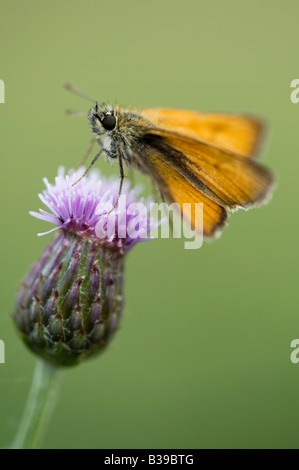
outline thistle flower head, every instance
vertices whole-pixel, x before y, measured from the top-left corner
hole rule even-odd
[[[49,211],[39,208],[39,212],[29,211],[32,216],[56,225],[53,229],[47,232],[38,234],[40,237],[58,229],[75,233],[80,236],[96,239],[107,245],[125,251],[131,248],[138,242],[146,240],[150,229],[150,220],[148,214],[150,200],[145,201],[143,197],[136,201],[142,187],[132,189],[128,181],[124,182],[119,200],[119,179],[101,177],[98,170],[93,170],[84,178],[74,185],[85,170],[74,171],[69,175],[65,175],[65,169],[61,166],[58,171],[58,175],[55,179],[55,185],[51,185],[47,178],[43,179],[46,189],[38,196]],[[140,204],[144,204],[144,210],[140,212]],[[130,232],[127,228],[134,225],[135,220],[136,224]]]
[[[143,211],[137,206],[138,216],[136,220],[137,189],[131,189],[129,183],[125,182],[122,193],[125,197],[114,207],[118,197],[119,187],[119,179],[103,179],[96,170],[73,186],[80,176],[77,171],[66,177],[62,167],[53,186],[45,179],[46,189],[39,197],[50,211],[31,212],[31,215],[54,224],[58,233],[45,249],[39,261],[34,264],[19,289],[13,316],[18,329],[24,341],[31,350],[53,364],[66,366],[73,365],[101,350],[106,347],[118,326],[124,304],[123,287],[124,261],[126,252],[138,242],[146,239],[150,224],[148,213],[149,203],[141,199]]]

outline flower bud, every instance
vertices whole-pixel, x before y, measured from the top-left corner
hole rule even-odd
[[[70,179],[61,170],[53,187],[45,180],[47,189],[40,197],[53,214],[40,209],[40,213],[30,213],[36,217],[56,224],[59,232],[45,249],[39,261],[34,264],[22,283],[17,296],[13,317],[24,342],[35,353],[58,366],[68,366],[75,365],[83,359],[103,350],[107,345],[118,327],[124,304],[123,285],[125,255],[129,249],[144,238],[139,237],[133,239],[127,234],[119,239],[116,231],[100,239],[95,235],[98,222],[103,227],[107,226],[118,196],[118,181],[109,184],[94,173],[73,187],[71,183],[79,177],[75,172]],[[133,203],[136,195],[127,183],[125,191],[128,200],[121,215],[122,232],[132,219],[132,211],[128,211],[129,203]],[[139,217],[138,224],[143,234],[148,233],[149,220],[147,215],[143,219]],[[110,204],[109,208],[105,206],[108,200]]]

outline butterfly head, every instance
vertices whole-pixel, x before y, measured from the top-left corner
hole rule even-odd
[[[98,105],[97,101],[94,106],[89,113],[89,123],[92,130],[95,135],[103,135],[112,131],[116,128],[117,124],[117,119],[115,115],[113,107],[107,105],[103,103]]]

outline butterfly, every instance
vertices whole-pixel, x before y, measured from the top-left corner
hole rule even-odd
[[[274,178],[271,172],[256,159],[264,127],[260,120],[250,116],[235,114],[205,113],[194,111],[160,108],[154,109],[128,110],[118,106],[96,103],[89,112],[88,117],[89,125],[93,134],[93,140],[98,142],[101,147],[82,177],[84,177],[102,153],[111,161],[118,161],[120,170],[120,193],[124,176],[124,165],[134,168],[148,175],[157,186],[164,200],[170,203],[176,202],[182,210],[185,203],[191,203],[191,209],[185,217],[192,228],[196,227],[196,219],[195,203],[203,203],[203,236],[211,238],[219,234],[227,222],[228,214],[241,208],[246,210],[260,205],[268,200],[273,186]]]

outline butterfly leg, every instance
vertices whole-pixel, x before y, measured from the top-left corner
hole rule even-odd
[[[82,159],[76,168],[76,172],[80,167],[84,165],[84,164],[91,152],[94,144],[96,140],[96,138],[97,137],[93,136],[89,143],[85,153]]]
[[[110,152],[104,148],[101,148],[99,152],[98,152],[94,158],[91,163],[80,178],[74,183],[71,185],[73,186],[75,185],[83,179],[87,174],[92,167],[94,165],[101,154],[103,152],[107,154],[109,156],[114,158]]]
[[[110,210],[108,214],[109,214],[114,210],[117,205],[121,194],[123,183],[125,176],[123,166],[122,158],[120,154],[118,156],[119,161],[120,177],[120,183],[119,190],[116,202],[115,203],[111,210]]]

